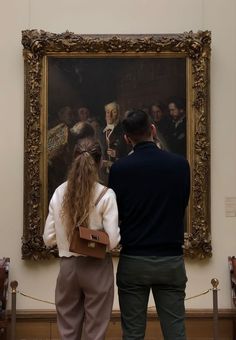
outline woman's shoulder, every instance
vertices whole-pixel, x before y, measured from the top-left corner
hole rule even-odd
[[[67,181],[64,182],[56,188],[55,192],[63,192],[65,189],[67,185]]]
[[[115,191],[114,193],[113,189],[109,188],[102,184],[98,182],[96,182],[95,190],[95,194],[96,196],[102,194],[103,190],[104,192],[103,198],[104,196],[104,198],[112,196],[115,196]]]
[[[67,182],[68,181],[64,182],[56,188],[53,194],[52,199],[55,199],[59,197],[64,196],[65,191],[67,184]]]

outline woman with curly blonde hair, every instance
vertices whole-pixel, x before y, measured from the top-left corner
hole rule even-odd
[[[96,230],[104,229],[109,237],[109,251],[119,244],[120,234],[118,223],[118,212],[115,194],[112,189],[108,189],[96,206],[95,202],[104,190],[104,186],[98,182],[98,176],[101,159],[101,148],[99,143],[91,139],[85,139],[77,142],[74,151],[74,159],[66,182],[60,185],[55,191],[50,202],[48,215],[43,236],[46,246],[52,246],[57,245],[60,258],[60,270],[57,280],[55,296],[58,328],[62,340],[79,340],[83,331],[83,335],[86,340],[104,340],[112,309],[114,293],[114,285],[113,266],[111,256],[108,252],[105,259],[97,259],[70,252],[69,247],[71,236],[75,226],[79,223]]]

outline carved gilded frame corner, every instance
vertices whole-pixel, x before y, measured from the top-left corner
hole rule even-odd
[[[43,31],[33,30],[24,30],[22,34],[23,53],[25,64],[25,143],[24,166],[24,224],[22,242],[22,259],[42,259],[57,255],[57,249],[47,250],[43,243],[42,232],[46,214],[47,196],[45,192],[47,141],[47,136],[45,128],[47,115],[45,86],[47,75],[45,64],[48,56],[90,56],[96,57],[102,55],[106,57],[117,56],[121,58],[129,56],[140,57],[159,57],[170,58],[174,56],[186,59],[187,109],[187,156],[191,165],[192,189],[188,212],[188,231],[185,235],[185,256],[192,258],[206,258],[212,256],[210,229],[210,141],[209,126],[210,122],[209,105],[209,76],[211,35],[209,31],[189,32],[178,34],[115,36],[103,35],[83,36],[68,32],[61,34],[55,34]]]

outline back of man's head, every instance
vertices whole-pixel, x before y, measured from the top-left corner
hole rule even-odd
[[[150,116],[145,112],[141,110],[135,110],[127,113],[127,114],[123,120],[122,123],[125,134],[134,142],[136,143],[147,140],[151,137],[151,126],[152,122]]]

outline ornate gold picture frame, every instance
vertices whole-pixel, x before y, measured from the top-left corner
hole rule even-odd
[[[69,32],[58,34],[35,30],[27,30],[22,32],[23,53],[25,62],[25,138],[24,171],[24,224],[22,242],[22,259],[42,259],[57,255],[57,249],[47,249],[43,244],[42,234],[51,192],[55,187],[52,182],[58,176],[57,171],[52,171],[52,160],[60,154],[64,156],[65,147],[68,143],[68,133],[73,132],[73,128],[60,119],[62,108],[70,108],[70,114],[77,115],[78,108],[90,105],[90,109],[93,113],[91,120],[96,121],[101,135],[106,130],[104,120],[104,105],[110,102],[118,102],[122,113],[134,107],[145,109],[161,100],[166,103],[166,114],[169,115],[168,106],[169,97],[175,96],[184,99],[186,115],[185,136],[185,146],[184,156],[188,158],[191,168],[191,195],[186,220],[185,247],[185,256],[193,258],[205,258],[212,255],[210,230],[210,140],[209,126],[210,122],[209,103],[209,76],[211,35],[209,31],[189,32],[180,34],[142,35],[119,35],[115,36],[103,35],[82,36]],[[53,169],[61,169],[60,165]],[[74,127],[77,122],[73,119]]]

